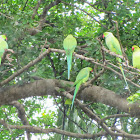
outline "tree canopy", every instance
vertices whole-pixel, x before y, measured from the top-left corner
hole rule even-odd
[[[5,34],[8,38],[7,42],[10,50],[11,48],[14,52],[7,50],[3,55],[0,67],[0,139],[6,140],[17,139],[24,139],[27,137],[28,140],[35,138],[53,140],[76,140],[85,139],[106,140],[111,139],[115,140],[122,139],[140,139],[140,80],[140,70],[133,67],[132,60],[132,46],[135,45],[139,46],[140,42],[140,2],[137,0],[60,0],[2,0],[0,3],[0,35]],[[63,41],[70,33],[77,39],[77,46],[73,54],[71,74],[70,80],[67,79],[67,63],[65,51],[63,47]],[[81,69],[87,67],[92,67],[94,72],[90,74],[88,83],[81,85],[75,100],[73,109],[71,111],[71,101],[74,93],[74,89],[73,85],[77,75]],[[108,50],[102,34],[107,31],[112,32],[119,42],[122,48],[123,56],[118,55]],[[117,61],[116,57],[122,58],[122,64],[126,78],[131,92],[128,91]],[[10,57],[8,61],[7,55]],[[52,103],[53,107],[49,107]]]

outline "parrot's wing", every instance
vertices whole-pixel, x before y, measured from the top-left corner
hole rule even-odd
[[[87,79],[89,75],[89,73],[86,69],[82,69],[78,74],[76,78],[76,80],[74,84],[75,85],[86,78]]]
[[[64,40],[63,42],[63,46],[66,52],[67,53],[75,51],[74,50],[77,45],[77,41],[76,40],[72,35],[68,35]]]
[[[107,37],[106,38],[106,44],[110,50],[111,51],[116,53],[117,54],[122,55],[122,53],[119,42],[118,42],[117,38],[112,35],[111,35]]]
[[[133,52],[132,63],[133,61],[133,67],[140,69],[140,49],[138,48],[137,50]]]
[[[4,52],[5,49],[8,49],[8,45],[6,41],[2,39],[0,39],[0,52]]]
[[[111,41],[113,46],[116,50],[116,52],[114,53],[121,55],[122,55],[122,51],[120,45],[120,44],[116,37],[113,36]]]
[[[74,84],[75,85],[76,85],[73,98],[72,103],[71,110],[73,108],[73,104],[77,93],[81,84],[87,81],[89,77],[89,73],[91,69],[92,71],[92,68],[88,67],[84,68],[78,73],[78,74],[76,78],[76,80]]]

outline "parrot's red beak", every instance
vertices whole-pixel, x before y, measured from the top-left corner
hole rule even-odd
[[[132,51],[134,51],[134,47],[132,47]]]
[[[105,37],[103,33],[103,39]]]
[[[7,42],[7,38],[6,36],[6,40]]]
[[[93,69],[90,71],[93,72]]]

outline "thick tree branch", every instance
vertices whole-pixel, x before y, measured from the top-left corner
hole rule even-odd
[[[61,89],[62,88],[66,90],[66,91],[70,91],[71,90],[72,82],[65,81],[61,80],[52,79],[48,79],[46,80],[36,80],[35,82],[22,85],[23,86],[14,86],[7,88],[1,88],[0,93],[0,105],[8,104],[13,101],[30,97],[35,96],[42,96],[46,95],[57,96],[64,96],[59,92],[58,92],[57,88]],[[138,103],[133,104],[129,104],[127,100],[118,95],[117,96],[114,92],[104,88],[97,86],[93,85],[86,88],[79,93],[76,97],[79,99],[86,101],[95,102],[99,102],[116,108],[131,115],[132,116],[140,116],[140,108]],[[70,85],[71,85],[71,86],[67,86]]]
[[[13,101],[10,103],[8,104],[14,106],[17,108],[18,112],[18,116],[21,120],[24,125],[29,125],[29,121],[28,123],[25,112],[24,106],[17,101]]]

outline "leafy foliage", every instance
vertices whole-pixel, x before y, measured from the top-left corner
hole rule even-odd
[[[84,56],[95,59],[96,62],[102,65],[99,65],[73,56],[73,61],[71,75],[71,80],[73,83],[79,71],[83,68],[88,66],[94,68],[94,75],[90,74],[90,79],[100,71],[103,67],[103,55],[101,48],[101,45],[98,39],[101,41],[102,45],[106,46],[102,36],[103,32],[108,31],[112,32],[115,36],[120,38],[121,43],[129,61],[129,65],[132,66],[132,53],[131,48],[134,44],[139,46],[140,42],[140,3],[135,0],[126,1],[126,0],[119,1],[113,0],[95,0],[97,1],[90,0],[90,2],[83,0],[74,1],[76,0],[40,0],[40,2],[35,0],[2,0],[0,3],[0,32],[8,37],[8,41],[9,48],[14,50],[15,53],[10,55],[13,60],[11,63],[6,60],[0,67],[0,82],[4,81],[13,74],[17,72],[30,62],[31,62],[47,50],[48,47],[63,50],[63,40],[68,34],[72,34],[77,39],[78,45],[75,50],[75,52]],[[68,99],[64,97],[52,97],[44,96],[42,97],[30,97],[26,99],[22,99],[18,102],[24,106],[27,120],[31,126],[41,127],[45,129],[52,128],[58,128],[70,132],[82,134],[95,134],[103,130],[98,124],[97,122],[92,119],[79,108],[77,107],[70,111],[70,105],[64,103]],[[51,52],[39,62],[34,65],[17,76],[6,85],[3,87],[13,86],[17,84],[20,85],[27,84],[34,81],[34,77],[49,79],[67,80],[67,66],[65,54],[57,52]],[[112,71],[106,68],[105,72],[92,84],[114,91],[116,94],[128,97],[124,80],[119,75]],[[138,118],[134,117],[135,118],[129,117],[119,118],[113,117],[113,118],[105,120],[109,127],[117,126],[121,129],[130,134],[140,134],[139,123]],[[18,115],[18,109],[11,105],[4,105],[0,107],[0,119],[5,120],[5,122],[11,125],[18,125],[22,126],[23,124]],[[136,70],[125,67],[126,71],[130,71],[134,73],[127,72],[125,73],[127,78],[132,79],[129,83],[131,93],[135,93],[127,99],[132,103],[140,100],[140,95],[138,91],[140,85],[138,72]],[[102,118],[115,114],[126,114],[119,109],[100,103],[89,103],[88,107],[98,116]],[[0,139],[24,139],[25,130],[14,129],[10,130],[0,124]],[[105,52],[106,66],[121,74],[119,69],[113,66],[118,66],[115,57]],[[82,138],[72,138],[67,135],[54,133],[49,134],[48,140],[56,139],[74,139],[79,140]],[[118,139],[118,136],[112,137],[109,133],[101,136],[96,137],[96,139]],[[46,138],[46,135],[37,133],[29,135],[37,135],[36,137]],[[54,107],[52,111],[49,107],[50,101],[53,102]],[[118,29],[116,26],[116,21],[118,24]],[[132,82],[133,82],[139,86],[135,86]],[[109,65],[109,61],[113,65]],[[119,36],[117,34],[119,31]]]

